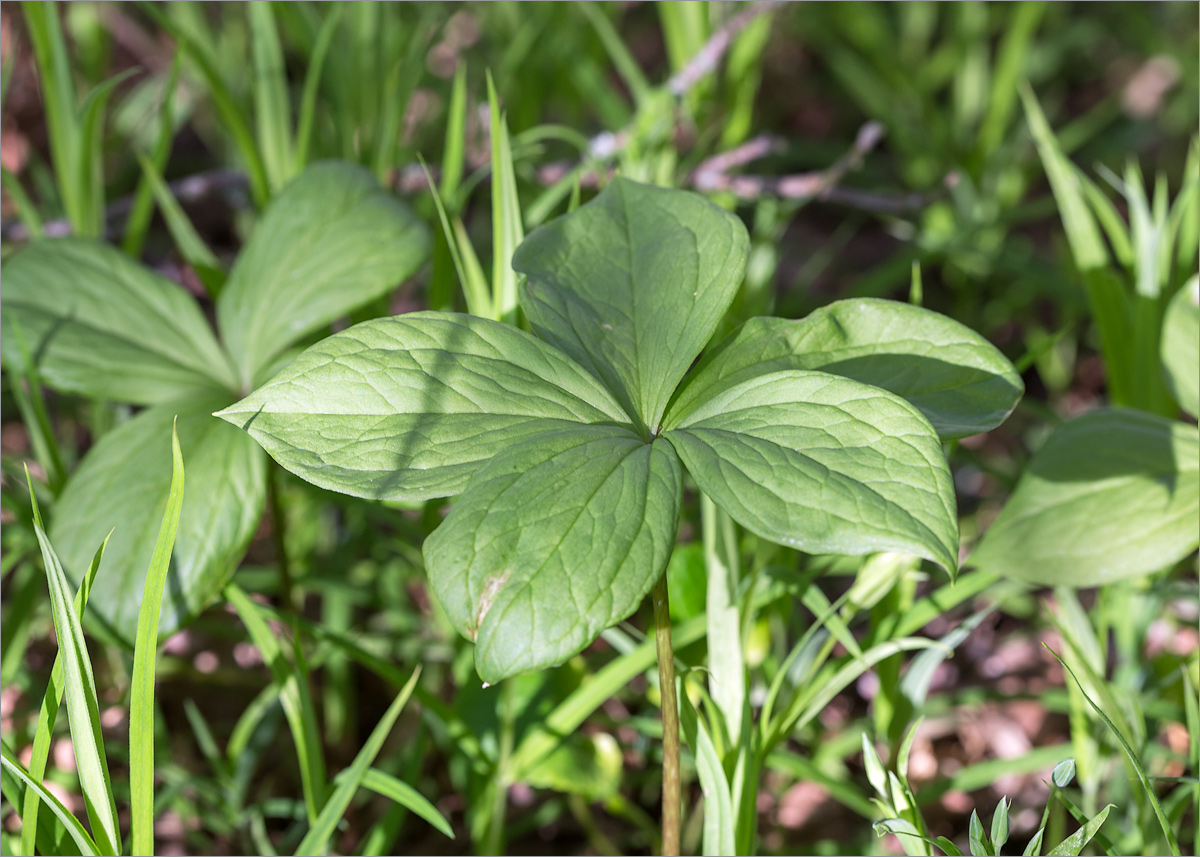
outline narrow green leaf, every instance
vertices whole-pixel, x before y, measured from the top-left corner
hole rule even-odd
[[[879,796],[886,799],[888,794],[888,786],[887,773],[873,743],[865,731],[862,735],[862,749],[864,765],[869,782]]]
[[[990,838],[998,854],[1008,839],[1010,830],[1009,821],[1009,801],[1005,795],[1001,800],[994,811],[991,823]]]
[[[1004,421],[1023,393],[1024,385],[1011,363],[982,336],[945,316],[909,304],[877,299],[854,299],[835,302],[796,322],[778,318],[752,318],[705,356],[685,380],[667,413],[666,424],[670,427],[711,397],[753,377],[787,369],[815,370],[843,376],[884,389],[907,400],[925,415],[941,437],[955,438],[988,431]]]
[[[305,806],[310,826],[315,826],[326,801],[326,768],[317,720],[306,678],[297,667],[285,659],[276,635],[268,625],[261,609],[237,585],[229,584],[225,590],[226,598],[237,612],[268,667],[279,690],[279,697],[292,735],[300,770]]]
[[[153,151],[149,158],[156,174],[162,175],[166,168],[175,134],[175,116],[174,103],[182,62],[182,54],[176,53],[166,82],[163,88],[163,99],[159,114],[159,130]],[[154,192],[150,177],[143,171],[134,194],[134,200],[126,221],[122,248],[127,255],[136,260],[140,257],[153,212]]]
[[[628,423],[628,419],[601,385],[572,361],[530,335],[508,325],[460,314],[418,312],[359,324],[310,347],[267,385],[217,415],[247,430],[282,466],[321,487],[371,498],[422,500],[461,492],[473,472],[499,450],[543,431],[576,423]]]
[[[1047,650],[1056,658],[1079,688],[1084,698],[1117,739],[1127,759],[1144,789],[1159,823],[1171,854],[1177,857],[1181,854],[1177,838],[1163,811],[1155,790],[1141,762],[1123,734],[1105,713],[1084,690],[1075,674],[1063,659],[1047,646]],[[1089,841],[1099,827],[1107,813],[1107,808],[1095,818],[1100,820],[1091,829],[1083,843]],[[1051,851],[1047,856],[1068,853],[1060,850],[1066,842]],[[1084,827],[1089,827],[1092,822]]]
[[[106,851],[99,848],[89,835],[83,826],[58,799],[37,780],[33,779],[21,766],[5,744],[0,750],[0,760],[3,764],[4,769],[24,783],[29,793],[37,795],[40,800],[46,803],[68,832],[82,855],[116,854],[116,851]],[[26,851],[22,853],[33,854],[32,850]]]
[[[493,246],[492,302],[496,320],[511,324],[516,324],[518,301],[518,271],[514,265],[514,255],[524,238],[524,234],[506,117],[500,110],[499,100],[489,71],[487,75],[491,140]]]
[[[41,549],[50,591],[54,624],[60,651],[63,655],[63,680],[73,746],[80,784],[92,830],[100,852],[116,855],[119,851],[121,840],[100,723],[94,678],[79,618],[73,609],[67,580],[55,551],[41,526],[35,523],[34,528]]]
[[[155,550],[157,531],[171,490],[170,437],[172,422],[178,413],[178,438],[188,462],[188,485],[159,623],[159,634],[166,636],[186,623],[211,602],[230,578],[258,525],[265,501],[266,458],[250,438],[210,416],[211,409],[222,401],[200,397],[185,404],[155,406],[144,411],[105,435],[86,455],[58,501],[51,535],[73,580],[79,580],[95,545],[115,526],[107,555],[113,577],[92,596],[93,614],[128,645],[134,643],[145,576]]]
[[[867,554],[882,551],[902,551],[936,561],[953,574],[957,567],[958,530],[953,488],[941,446],[925,418],[911,405],[887,391],[823,372],[785,371],[760,376],[728,389],[692,411],[666,434],[702,489],[743,526],[764,538],[813,553]]]
[[[467,110],[467,65],[461,59],[456,69],[447,111],[447,122],[441,167],[440,194],[444,199],[455,200],[461,183],[465,159],[466,138],[465,129]]]
[[[732,519],[706,496],[701,495],[701,517],[706,576],[706,614],[708,618],[708,653],[709,687],[713,701],[722,713],[730,739],[736,741],[741,732],[747,682],[743,655],[741,613],[739,606],[739,590],[740,570],[736,527]]]
[[[35,240],[43,237],[44,231],[42,220],[35,206],[21,185],[20,180],[5,167],[0,166],[0,182],[12,201],[17,213],[18,218],[28,231],[30,236]]]
[[[180,518],[184,492],[184,467],[177,432],[174,425],[172,431],[172,472],[170,488],[158,536],[141,595],[135,643],[129,720],[130,728],[130,773],[132,853],[152,855],[154,848],[154,701],[159,622],[162,597]]]
[[[84,237],[36,241],[6,260],[1,346],[6,364],[21,365],[13,328],[18,323],[35,354],[38,373],[47,385],[60,391],[137,404],[154,404],[205,391],[236,388],[233,368],[199,308],[181,287],[146,269],[111,246]]]
[[[969,822],[969,843],[972,854],[976,857],[993,857],[997,853],[989,840],[976,810],[973,809]]]
[[[372,174],[361,168],[338,161],[312,164],[275,197],[236,262],[218,300],[217,316],[222,336],[236,362],[242,387],[263,382],[262,373],[292,343],[366,302],[383,295],[417,270],[428,254],[428,231],[405,204],[379,186]]]
[[[291,123],[287,79],[275,20],[270,3],[250,3],[245,7],[248,15],[254,84],[253,88],[258,149],[260,153],[270,189],[274,193],[281,189],[292,175]]]
[[[906,836],[934,846],[938,848],[949,857],[962,857],[962,852],[954,843],[945,837],[941,836],[931,838],[922,835],[915,825],[905,819],[895,818],[889,818],[874,822],[873,827],[880,837],[890,833],[897,836],[901,840],[902,847],[907,845]]]
[[[335,779],[334,790],[322,808],[320,814],[296,849],[295,855],[321,855],[327,853],[328,840],[366,777],[400,713],[409,699],[421,673],[419,666],[384,714],[351,764],[349,768]]]
[[[176,247],[187,262],[198,270],[207,268],[220,271],[221,267],[219,260],[199,235],[181,206],[174,196],[151,160],[140,154],[138,159],[143,171],[143,175],[150,187],[159,209],[163,216]]]
[[[602,631],[632,614],[661,575],[674,544],[682,490],[682,474],[677,456],[664,440],[647,445],[623,427],[576,426],[538,436],[501,452],[475,475],[443,524],[426,540],[423,553],[433,590],[459,632],[476,642],[475,659],[478,674],[487,682],[561,663],[591,643]]]
[[[1109,804],[1073,834],[1049,852],[1047,857],[1077,857],[1096,834],[1114,805]],[[1174,853],[1179,854],[1178,849]]]
[[[481,266],[475,254],[468,235],[460,219],[456,217],[452,226],[442,198],[442,194],[436,186],[422,158],[422,164],[439,219],[443,229],[442,236],[461,285],[468,312],[481,318],[494,319],[492,298]],[[447,305],[451,305],[452,301],[448,296],[438,300]]]
[[[32,746],[28,772],[30,777],[39,783],[43,780],[49,755],[54,728],[64,693],[64,653],[60,650],[56,655],[47,688],[42,700]],[[39,792],[27,789],[22,806],[21,851],[25,854],[33,854],[37,832],[40,801]],[[100,566],[111,532],[100,545],[75,596],[73,607],[76,615],[82,621],[96,574]],[[31,498],[34,509],[34,520],[37,526],[42,526],[39,510],[31,489]]]
[[[691,364],[712,335],[740,286],[749,246],[747,231],[738,218],[695,194],[677,192],[616,178],[595,200],[531,233],[513,257],[513,267],[528,277],[521,296],[521,306],[537,334],[575,359],[609,387],[622,405],[651,432],[659,427],[669,399]]]
[[[316,112],[316,105],[320,87],[322,72],[336,29],[341,19],[341,6],[335,5],[326,9],[323,22],[315,40],[306,72],[296,130],[295,153],[291,171],[292,175],[304,169],[308,164],[308,155],[311,144]]]
[[[1161,360],[1167,382],[1176,401],[1183,410],[1195,417],[1200,416],[1200,277],[1194,276],[1180,288],[1169,302],[1163,322],[1161,344]]]
[[[1195,427],[1137,411],[1114,409],[1091,412],[1060,426],[1032,459],[1012,496],[969,561],[981,569],[1042,585],[1093,586],[1166,568],[1197,548],[1196,520],[1200,507],[1198,479],[1200,448]]]
[[[677,695],[680,702],[680,717],[683,733],[695,756],[698,775],[704,797],[704,811],[702,849],[703,855],[732,855],[736,853],[735,842],[735,821],[732,800],[724,769],[711,737],[681,686]]]
[[[100,239],[105,234],[105,201],[103,169],[103,120],[108,101],[117,85],[135,73],[135,68],[127,70],[96,86],[89,92],[81,108],[80,129],[77,156],[79,160],[78,179],[84,192],[82,203],[86,228],[76,230],[76,234]]]
[[[436,829],[452,840],[456,837],[449,823],[433,804],[411,786],[395,777],[376,768],[370,768],[362,780],[362,786],[387,798],[413,812],[428,822]],[[335,777],[335,783],[344,778],[344,772]]]

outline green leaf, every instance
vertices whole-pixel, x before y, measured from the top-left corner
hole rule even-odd
[[[136,632],[130,707],[130,783],[132,854],[154,854],[154,700],[160,609],[172,551],[178,528],[184,492],[184,467],[176,430],[173,425],[171,443],[172,471],[170,488],[158,536],[143,588]]]
[[[1087,414],[1060,426],[1034,456],[1012,495],[969,562],[988,571],[1043,585],[1093,586],[1164,569],[1197,548],[1196,522],[1200,501],[1197,428],[1138,411],[1110,409]]]
[[[240,384],[247,388],[262,381],[261,374],[282,351],[299,339],[372,299],[379,298],[417,270],[428,254],[429,240],[427,229],[405,204],[379,186],[373,176],[361,167],[339,162],[319,162],[307,168],[274,198],[233,268],[218,301],[217,316],[221,333],[238,366]]]
[[[611,735],[602,732],[590,734],[571,734],[551,753],[521,779],[534,788],[546,788],[569,794],[578,794],[592,801],[606,800],[616,794],[619,788],[623,771],[623,758],[620,746]]]
[[[1009,801],[1005,795],[1001,800],[994,811],[991,823],[990,837],[998,854],[1008,839],[1010,830],[1009,819]]]
[[[105,854],[118,854],[121,840],[100,722],[96,689],[90,660],[79,618],[74,609],[67,580],[57,554],[39,523],[35,522],[34,528],[41,550],[49,585],[54,625],[59,648],[63,656],[63,677],[72,745],[85,806],[98,849]]]
[[[433,804],[413,787],[393,776],[375,768],[368,770],[361,783],[364,787],[406,808],[427,821],[440,832],[451,839],[456,838],[449,823]],[[335,784],[344,776],[340,774],[335,779]]]
[[[1178,290],[1168,305],[1163,323],[1161,345],[1162,362],[1168,384],[1176,400],[1182,409],[1194,417],[1200,416],[1200,277],[1194,276]]]
[[[1054,784],[1059,788],[1065,788],[1074,780],[1076,768],[1075,760],[1072,758],[1067,758],[1055,765],[1052,771],[1051,777]]]
[[[971,851],[974,857],[991,857],[996,854],[985,832],[977,811],[973,809],[970,817],[968,838]]]
[[[1109,804],[1073,834],[1062,842],[1048,853],[1048,857],[1076,857],[1091,840],[1102,825],[1114,805]]]
[[[14,325],[19,324],[45,383],[60,391],[139,404],[155,404],[195,392],[236,388],[233,368],[196,303],[181,287],[139,265],[114,248],[92,239],[66,238],[35,242],[5,261],[2,346],[5,362],[21,366]]]
[[[248,437],[208,415],[216,401],[201,398],[178,406],[163,405],[150,408],[105,435],[89,452],[67,484],[57,504],[52,533],[71,578],[79,580],[95,545],[115,527],[106,555],[106,584],[93,591],[92,609],[110,629],[127,642],[134,641],[146,572],[154,552],[159,522],[171,488],[170,435],[173,417],[178,413],[178,439],[188,462],[188,483],[160,620],[160,633],[167,636],[201,611],[228,581],[258,525],[265,499],[265,457]]]
[[[864,554],[885,551],[901,551],[932,560],[953,573],[957,566],[958,531],[953,487],[941,447],[928,422],[912,405],[884,390],[830,374],[792,370],[756,377],[722,392],[684,417],[677,427],[665,433],[703,491],[742,525],[763,538],[812,553]]]
[[[712,335],[739,288],[750,244],[742,221],[697,195],[661,189],[617,177],[595,200],[535,231],[521,244],[513,258],[513,267],[528,278],[521,295],[521,305],[536,334],[561,349],[606,383],[626,409],[652,431],[660,425],[668,400],[691,364]]]
[[[443,524],[425,542],[424,555],[433,590],[458,631],[476,642],[475,659],[478,674],[487,682],[561,663],[591,643],[602,631],[632,614],[664,570],[675,541],[683,477],[677,456],[664,440],[647,445],[625,428],[578,426],[538,436],[499,454],[473,478]]]
[[[419,666],[384,714],[354,759],[349,768],[336,778],[334,791],[325,804],[316,821],[306,834],[296,850],[296,855],[314,855],[327,854],[328,841],[379,753],[395,722],[411,695],[421,673]]]
[[[420,500],[446,496],[460,492],[476,469],[500,450],[543,431],[578,423],[628,423],[628,418],[598,382],[561,353],[514,327],[461,314],[421,312],[361,323],[310,347],[267,385],[217,415],[249,432],[282,466],[321,487],[367,498]]]
[[[1011,363],[983,337],[946,316],[909,304],[877,299],[853,299],[835,302],[797,321],[774,318],[752,318],[705,357],[688,377],[670,408],[665,424],[672,425],[703,402],[737,384],[763,374],[788,369],[815,370],[843,376],[884,389],[909,401],[925,415],[940,436],[953,439],[987,431],[1005,421],[1024,391],[1023,383]]]
[[[247,6],[251,45],[257,144],[272,193],[278,191],[292,175],[291,121],[286,71],[272,7],[270,3],[255,3]]]
[[[703,855],[732,855],[736,853],[735,838],[735,819],[732,799],[728,780],[711,736],[699,718],[684,689],[681,685],[677,695],[680,702],[680,719],[684,735],[695,756],[697,771],[705,801],[704,808],[702,851]]]
[[[94,855],[113,852],[102,852],[97,846],[78,819],[50,792],[38,781],[32,778],[21,766],[6,745],[0,749],[0,760],[3,764],[4,769],[13,775],[42,800],[46,803],[68,832],[82,855]]]

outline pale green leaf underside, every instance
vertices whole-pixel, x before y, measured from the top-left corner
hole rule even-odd
[[[73,584],[78,585],[95,550],[110,530],[114,529],[88,609],[128,643],[134,640],[146,573],[151,559],[171,484],[171,424],[175,413],[179,415],[177,430],[187,469],[187,483],[171,566],[165,585],[159,626],[160,636],[166,637],[205,607],[227,582],[257,527],[265,499],[265,457],[249,437],[209,415],[217,401],[200,401],[151,407],[104,436],[88,453],[68,482],[57,505],[51,534]]]
[[[281,465],[318,486],[361,497],[397,500],[422,500],[460,492],[477,468],[499,451],[539,433],[573,424],[629,423],[629,419],[596,379],[556,350],[512,326],[463,314],[420,312],[360,323],[309,348],[268,384],[218,415],[247,430]]]
[[[862,554],[897,550],[930,559],[953,573],[957,565],[958,530],[952,482],[940,445],[927,420],[909,403],[886,391],[832,374],[792,370],[759,376],[720,393],[685,417],[677,427],[665,433],[702,490],[743,526],[762,537],[812,553]]]
[[[688,377],[667,413],[666,426],[673,426],[695,407],[722,391],[758,375],[789,369],[813,370],[840,375],[890,391],[918,407],[941,437],[963,437],[992,429],[1004,421],[1023,393],[1023,383],[1011,363],[982,336],[945,316],[913,305],[878,299],[854,299],[835,302],[797,321],[775,318],[752,318],[709,354]]]
[[[193,391],[235,388],[234,370],[195,301],[179,286],[135,263],[121,252],[101,242],[81,237],[37,241],[5,260],[3,273],[2,342],[4,359],[9,366],[21,366],[18,328],[46,384],[60,391],[137,404],[161,403]]]
[[[221,334],[237,362],[242,384],[262,382],[263,371],[286,346],[355,308],[384,294],[413,273],[424,262],[429,250],[429,231],[404,203],[381,187],[368,170],[342,162],[321,162],[308,167],[274,199],[237,260],[218,300],[217,313]]]
[[[1200,278],[1194,276],[1176,293],[1169,303],[1163,325],[1161,346],[1162,360],[1168,383],[1180,407],[1194,417],[1200,416],[1200,307]]]
[[[749,245],[746,229],[737,217],[699,197],[616,178],[595,200],[533,232],[514,253],[513,267],[528,277],[520,302],[535,332],[602,379],[626,409],[652,430],[658,425],[675,387],[711,336],[740,285]]]
[[[1041,585],[1095,586],[1169,567],[1197,548],[1197,517],[1200,512],[1200,478],[1197,428],[1138,411],[1114,409],[1090,413],[1060,426],[1033,458],[1012,496],[970,560],[972,566]]]
[[[544,434],[500,454],[477,473],[442,525],[425,541],[424,554],[432,588],[458,630],[476,642],[475,658],[478,674],[488,682],[561,663],[584,648],[605,629],[631,615],[664,570],[675,542],[682,486],[680,459],[663,439],[646,444],[626,428],[577,426],[563,431]]]

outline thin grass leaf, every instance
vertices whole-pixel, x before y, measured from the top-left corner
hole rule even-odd
[[[100,849],[77,818],[65,808],[61,802],[39,782],[33,779],[23,768],[5,745],[0,750],[0,761],[5,769],[22,782],[30,793],[35,794],[46,803],[68,832],[82,855],[116,854],[105,850]],[[23,847],[22,853],[33,854],[32,850],[25,851]]]
[[[57,4],[25,1],[22,5],[40,76],[54,173],[64,211],[77,234],[86,232],[86,216],[82,201],[82,178],[78,173],[79,120],[76,111],[77,104],[66,44],[59,21]]]
[[[296,850],[296,855],[317,855],[326,853],[328,841],[382,747],[402,709],[409,699],[421,673],[419,666],[378,723],[348,769],[336,779],[334,791]]]
[[[421,19],[413,28],[406,48],[396,59],[384,87],[382,107],[375,150],[374,171],[381,181],[386,181],[388,175],[396,167],[398,146],[403,129],[402,124],[411,96],[424,71],[425,46],[432,28],[434,11],[431,7],[426,7],[422,13]]]
[[[105,201],[102,154],[104,114],[113,91],[124,80],[135,73],[137,69],[128,69],[92,89],[86,98],[81,109],[80,129],[78,141],[77,156],[79,162],[77,173],[84,195],[82,202],[84,221],[83,228],[77,228],[75,233],[99,238],[105,233]]]
[[[35,521],[34,528],[42,553],[50,589],[54,624],[60,651],[63,655],[65,696],[74,751],[80,784],[95,840],[101,852],[116,855],[121,841],[100,723],[94,677],[79,618],[73,609],[68,583],[58,558],[41,525]]]
[[[157,174],[162,175],[166,168],[175,135],[174,114],[174,100],[182,64],[182,53],[176,53],[165,85],[162,103],[159,113],[159,131],[150,160]],[[122,249],[133,258],[140,258],[146,235],[153,216],[154,189],[144,170],[136,188],[132,205],[126,221]]]
[[[911,837],[938,848],[949,857],[963,857],[961,850],[945,837],[941,836],[932,838],[922,835],[912,823],[906,820],[898,818],[889,818],[874,822],[873,828],[880,837],[890,833],[894,835],[904,844],[904,837]]]
[[[495,318],[491,294],[482,270],[461,220],[456,216],[452,225],[438,190],[424,160],[420,159],[443,230],[443,234],[464,294],[468,313],[485,318]]]
[[[257,143],[270,189],[277,193],[294,173],[290,135],[291,123],[286,73],[274,15],[271,3],[251,3],[247,5],[254,82],[253,86]]]
[[[49,755],[53,733],[65,688],[63,679],[64,669],[63,653],[59,651],[56,655],[47,689],[43,697],[35,730],[29,765],[29,775],[37,782],[43,781]],[[37,831],[40,800],[37,791],[27,789],[22,806],[21,852],[32,855]],[[82,620],[92,586],[111,533],[101,545],[86,572],[73,604],[76,615]],[[35,497],[33,503],[35,524],[43,526]],[[32,486],[30,482],[30,493],[33,498]]]
[[[44,231],[42,220],[34,205],[17,178],[5,167],[0,166],[0,182],[12,201],[17,213],[18,218],[28,231],[31,238],[38,239],[43,237]]]
[[[1146,792],[1152,807],[1162,829],[1171,854],[1177,857],[1181,854],[1177,838],[1166,818],[1156,794],[1143,766],[1123,734],[1083,689],[1082,685],[1067,663],[1043,643],[1046,648],[1063,667],[1078,687],[1084,699],[1099,716],[1118,740],[1127,758]],[[1051,854],[1058,853],[1056,848]]]
[[[615,69],[628,88],[637,108],[644,106],[652,92],[652,88],[619,34],[607,16],[607,8],[593,2],[585,2],[579,7],[600,40]]]
[[[144,2],[138,5],[154,22],[175,39],[179,48],[196,64],[209,87],[214,106],[220,116],[222,125],[233,141],[243,161],[249,178],[252,197],[257,205],[263,206],[270,197],[270,185],[259,153],[245,116],[238,106],[213,61],[201,45],[166,15],[154,3]]]
[[[341,4],[333,4],[327,11],[311,52],[306,73],[296,131],[295,154],[292,173],[299,173],[307,164],[314,123],[317,96],[319,91],[322,71],[338,23],[341,17]]]
[[[1200,776],[1200,703],[1197,699],[1197,691],[1191,680],[1187,667],[1181,667],[1186,725],[1189,738],[1188,764],[1194,777]],[[1200,784],[1193,789],[1193,844],[1200,848]]]
[[[1047,857],[1077,857],[1095,835],[1107,817],[1114,805],[1109,804],[1073,834],[1049,852]]]
[[[490,71],[487,77],[491,141],[493,242],[493,267],[492,286],[494,319],[511,324],[516,324],[518,309],[518,275],[512,265],[513,254],[524,238],[510,142],[505,115],[501,111]]]
[[[418,791],[398,778],[376,768],[370,768],[362,779],[362,786],[406,808],[425,820],[450,839],[455,839],[453,829],[443,815]],[[347,772],[342,772],[335,779],[335,784],[346,778]]]
[[[302,677],[298,668],[287,661],[280,648],[278,640],[268,625],[260,608],[237,585],[231,584],[225,588],[225,598],[233,605],[272,674],[274,681],[280,690],[280,698],[296,749],[300,769],[306,809],[310,824],[315,824],[325,802],[326,784],[325,764],[316,715],[307,683]]]
[[[15,316],[11,320],[13,337],[17,343],[19,356],[19,365],[9,365],[9,370],[15,377],[9,387],[29,436],[36,460],[42,467],[52,494],[59,495],[66,481],[66,470],[55,432],[47,410],[41,382],[34,357],[19,321]]]
[[[210,295],[216,297],[226,277],[217,257],[200,236],[152,161],[139,153],[138,159],[143,171],[143,177],[148,183],[176,247],[187,263],[194,268]]]
[[[1013,13],[997,52],[986,113],[978,132],[978,149],[986,156],[994,151],[1002,141],[1009,127],[1017,99],[1017,87],[1024,74],[1034,37],[1046,8],[1045,2],[1026,2],[1013,7]]]
[[[132,852],[139,855],[152,855],[154,846],[154,704],[159,618],[162,596],[178,527],[184,492],[184,467],[177,432],[172,426],[172,479],[159,533],[143,588],[136,633],[131,693],[130,724],[130,775]]]
[[[704,794],[703,844],[702,853],[706,855],[731,855],[736,853],[735,836],[735,818],[728,780],[711,737],[690,701],[680,679],[678,694],[682,731],[695,756],[698,777]]]
[[[457,207],[454,203],[461,183],[465,160],[465,126],[467,106],[467,64],[461,60],[456,69],[447,112],[447,124],[441,168],[441,179],[439,189],[443,198],[451,201],[451,206],[457,214]]]

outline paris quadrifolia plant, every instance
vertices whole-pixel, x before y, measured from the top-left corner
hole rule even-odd
[[[1004,420],[1024,390],[1012,365],[982,337],[935,312],[884,300],[839,301],[799,321],[753,318],[697,361],[741,287],[750,242],[740,219],[697,195],[615,178],[595,200],[529,234],[512,258],[520,276],[520,308],[532,331],[462,313],[418,312],[360,323],[311,346],[262,387],[216,415],[244,429],[281,465],[318,486],[361,497],[400,502],[459,496],[423,550],[431,587],[459,632],[474,642],[476,671],[486,684],[561,664],[632,613],[652,590],[664,701],[664,851],[676,848],[666,817],[678,812],[678,737],[665,570],[676,540],[681,505],[690,482],[746,529],[773,542],[814,553],[865,554],[892,550],[922,557],[955,574],[959,547],[954,491],[941,440],[985,432]]]

